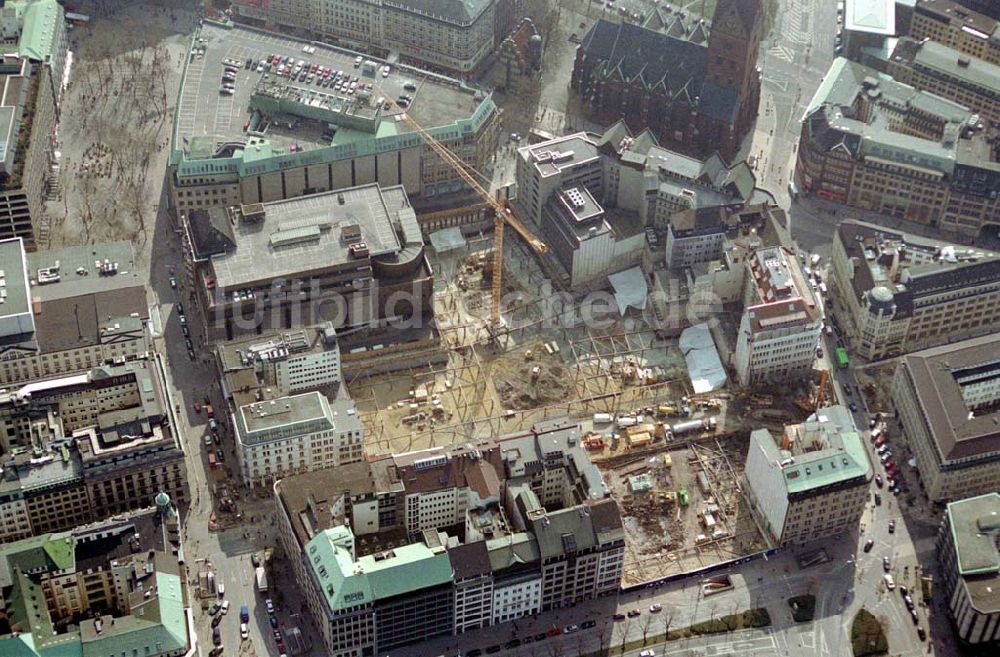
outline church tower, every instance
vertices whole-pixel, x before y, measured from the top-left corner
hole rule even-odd
[[[741,144],[751,130],[758,114],[761,80],[757,65],[758,54],[762,35],[763,11],[759,0],[718,0],[709,36],[706,69],[706,85],[716,85],[718,94],[728,89],[735,93],[735,116],[726,134],[716,134],[716,140],[720,151],[732,154],[739,150]]]
[[[756,84],[758,76],[757,61],[761,38],[763,16],[759,0],[718,0],[712,22],[708,45],[707,79],[722,87],[741,89],[741,96]]]

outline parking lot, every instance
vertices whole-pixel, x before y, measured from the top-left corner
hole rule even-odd
[[[243,140],[244,125],[250,117],[249,102],[252,91],[264,76],[289,87],[307,103],[309,98],[332,97],[357,102],[359,89],[371,83],[370,101],[364,100],[373,110],[378,97],[396,100],[405,94],[411,98],[406,110],[408,115],[423,126],[434,127],[450,124],[472,114],[478,102],[475,91],[456,82],[397,65],[391,65],[387,77],[381,73],[384,62],[377,62],[374,71],[367,71],[364,65],[356,66],[357,53],[289,39],[241,28],[227,29],[207,23],[201,30],[188,61],[177,115],[175,139],[188,143],[193,137],[211,137],[216,144]],[[315,74],[311,82],[278,75],[272,62],[275,55],[292,61],[343,72],[343,76],[356,77],[357,86],[353,94],[320,84],[322,76]],[[275,124],[266,136],[277,145],[292,149],[328,146],[332,143],[342,143],[351,130],[335,140],[314,122],[302,121],[291,130],[283,131]],[[378,135],[409,132],[411,128],[393,117],[401,112],[391,107],[384,112]],[[232,96],[220,92],[227,61],[236,67]],[[257,64],[253,69],[247,66],[248,60]]]

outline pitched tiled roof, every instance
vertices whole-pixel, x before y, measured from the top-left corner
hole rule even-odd
[[[637,83],[650,90],[662,89],[669,97],[684,101],[715,119],[730,123],[735,119],[738,109],[738,94],[736,88],[722,86],[706,81],[707,45],[644,28],[630,23],[617,24],[599,20],[586,35],[580,46],[588,58],[599,60],[602,64],[597,69],[601,75],[620,78],[631,83]]]

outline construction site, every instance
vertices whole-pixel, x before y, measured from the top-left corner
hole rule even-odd
[[[366,426],[366,446],[368,453],[397,453],[524,432],[544,420],[570,417],[580,423],[585,447],[621,506],[626,534],[625,586],[732,560],[769,547],[744,504],[742,479],[750,430],[762,428],[782,431],[785,424],[801,421],[823,404],[829,387],[828,372],[816,372],[813,380],[745,393],[730,389],[717,351],[731,354],[731,340],[741,308],[720,319],[710,337],[716,367],[710,380],[691,355],[691,343],[681,350],[688,309],[667,308],[668,327],[659,313],[650,312],[653,296],[633,300],[635,288],[653,289],[656,260],[649,252],[629,273],[631,290],[606,292],[600,276],[587,290],[568,289],[566,271],[537,235],[536,226],[523,223],[506,200],[484,189],[469,168],[411,120],[410,124],[477,194],[485,216],[469,207],[454,212],[478,216],[478,225],[424,225],[428,263],[434,272],[433,320],[440,358],[390,371],[361,367],[345,381]],[[711,329],[705,324],[695,328],[706,336]],[[493,232],[483,232],[492,217]],[[665,303],[686,304],[686,298]]]

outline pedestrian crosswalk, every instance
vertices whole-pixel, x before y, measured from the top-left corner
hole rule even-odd
[[[794,59],[795,52],[791,47],[780,45],[776,45],[769,49],[769,53],[773,56],[787,62],[792,62]]]
[[[810,18],[804,12],[804,0],[791,0],[783,13],[782,26],[782,34],[788,40],[794,43],[806,44],[810,42],[810,36],[808,30],[808,25]]]

